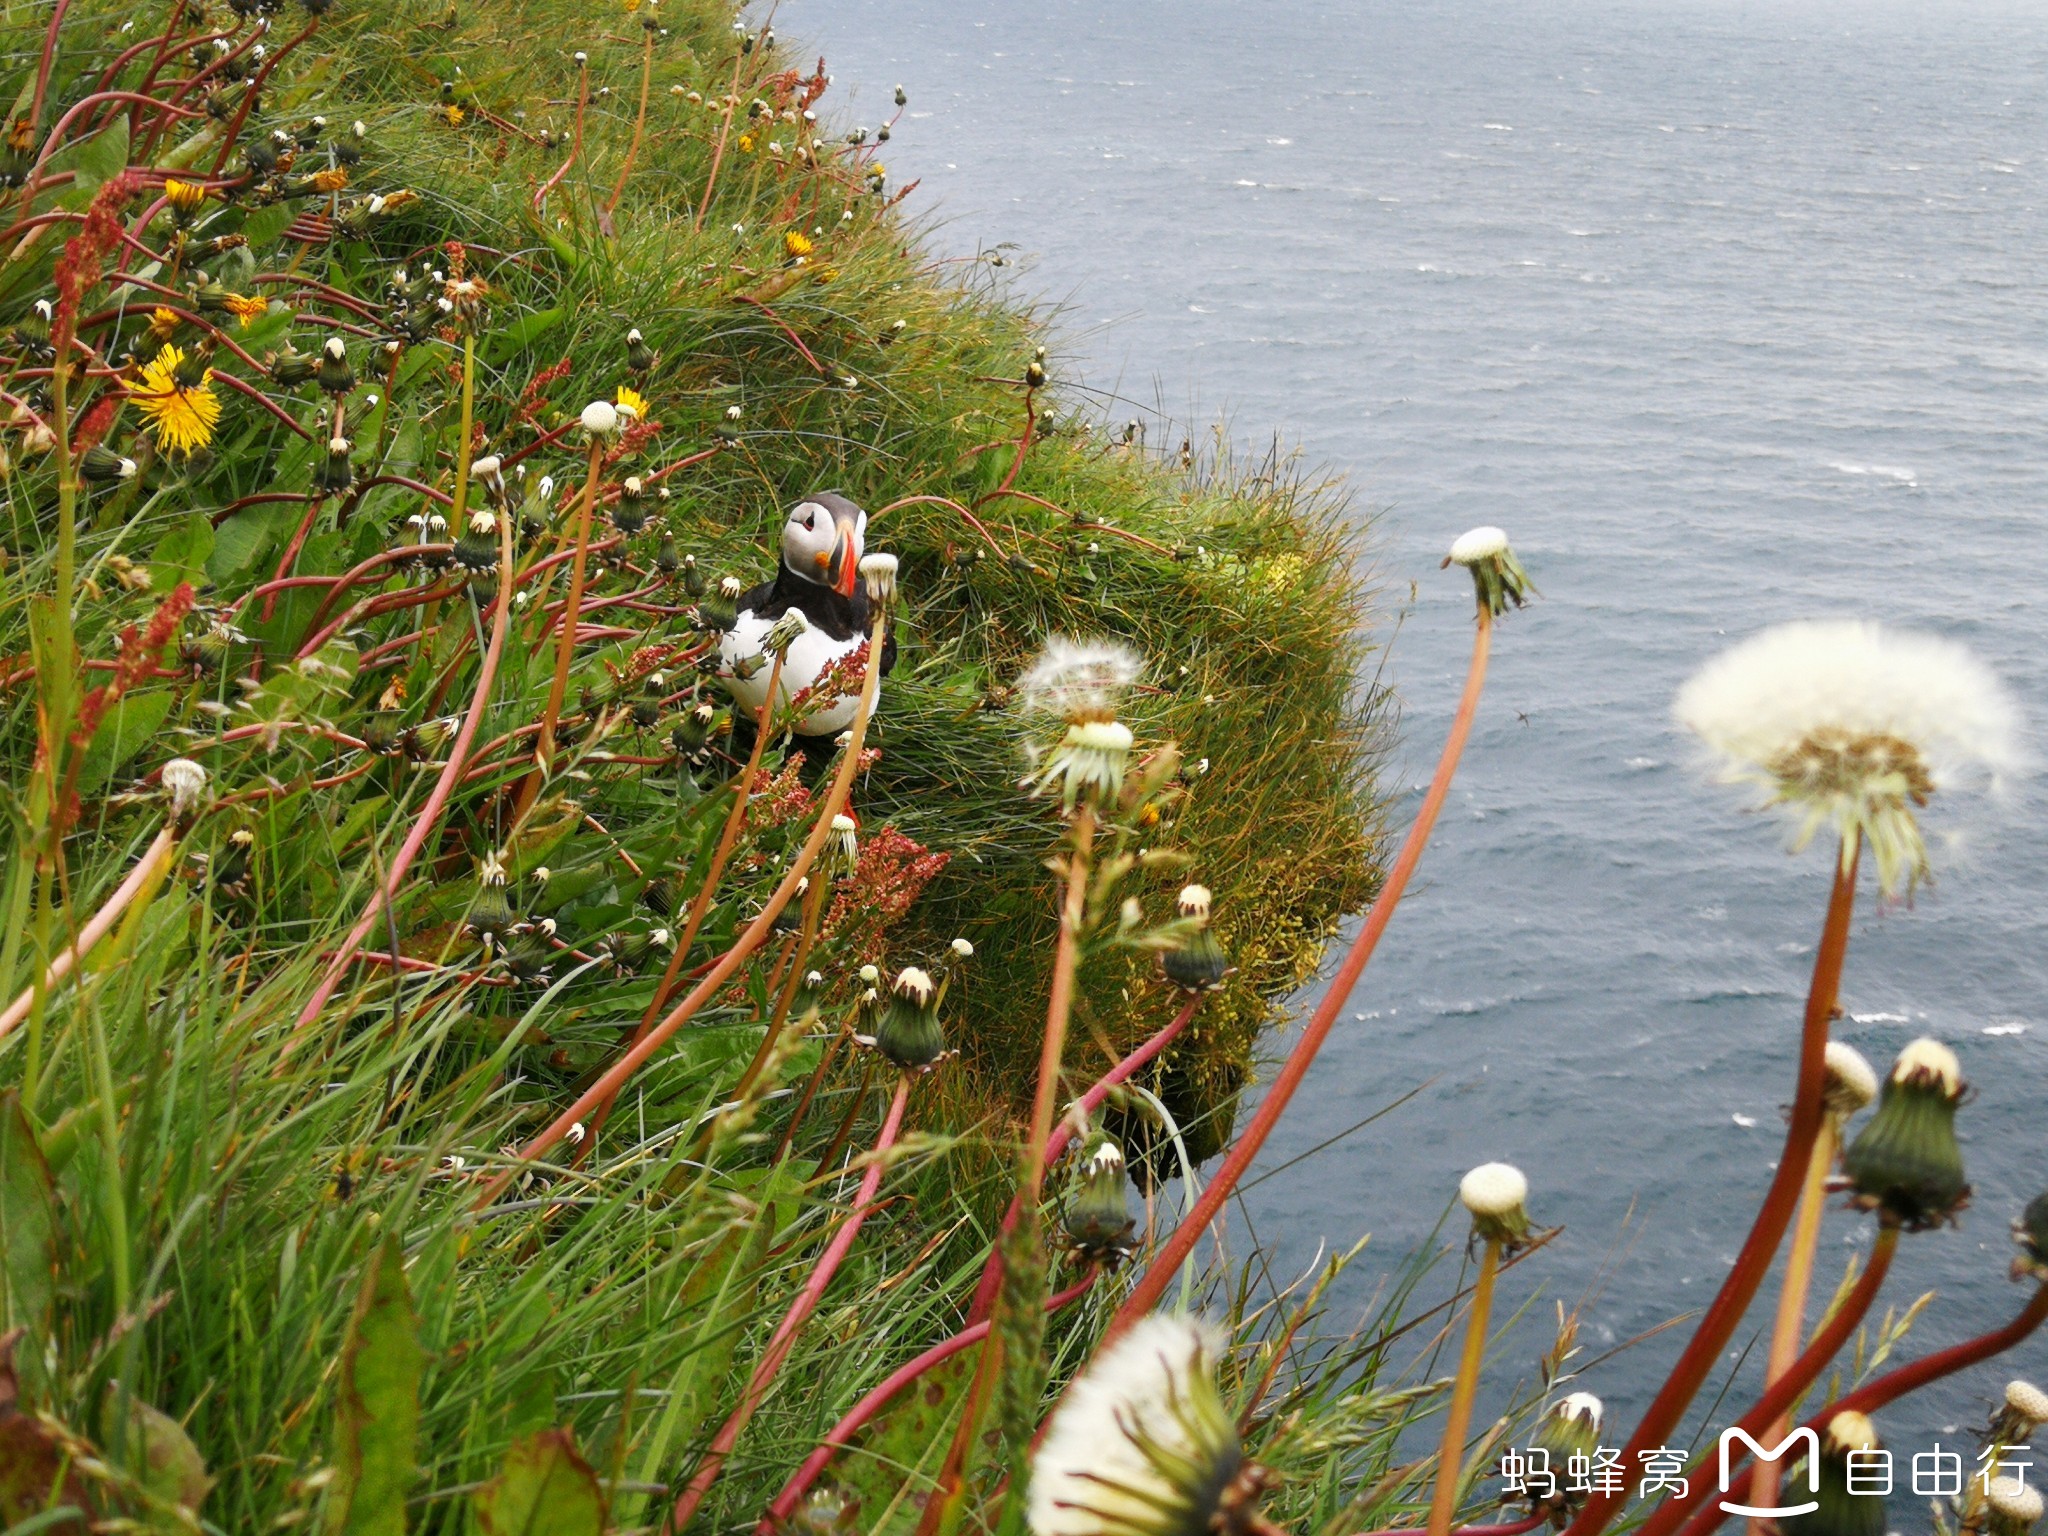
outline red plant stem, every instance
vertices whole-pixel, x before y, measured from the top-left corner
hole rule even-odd
[[[745,56],[743,51],[735,54],[732,86],[727,95],[720,130],[706,184],[693,220],[693,232],[701,232],[717,181],[731,126],[733,113],[733,100],[737,95]]]
[[[262,393],[234,375],[222,372],[213,372],[214,379],[255,401],[283,424],[308,441],[314,441],[314,435]]]
[[[651,25],[644,32],[644,46],[638,108],[633,133],[614,189],[603,210],[601,221],[602,232],[610,239],[612,233],[611,221],[625,189],[643,140],[649,101],[655,33]]]
[[[38,121],[46,98],[48,82],[54,63],[61,26],[69,8],[69,0],[57,0],[47,30],[40,58],[35,88],[27,117],[31,123]]]
[[[1547,1516],[1535,1515],[1519,1521],[1499,1524],[1463,1527],[1453,1532],[1451,1536],[1523,1536],[1544,1524]],[[1426,1528],[1414,1527],[1365,1533],[1365,1536],[1427,1536]]]
[[[917,505],[938,505],[952,510],[973,528],[997,558],[1008,560],[1008,555],[975,512],[952,498],[928,494],[916,494],[903,497],[886,505],[870,515],[871,522],[892,511]]]
[[[377,897],[370,902],[340,948],[296,1020],[280,1052],[278,1071],[282,1072],[300,1038],[317,1017],[338,986],[350,960],[397,895],[406,874],[435,828],[461,775],[464,762],[487,708],[509,628],[511,590],[509,584],[502,586],[494,611],[491,633],[480,667],[472,699],[435,786],[390,866]],[[500,569],[511,569],[511,519],[500,519]]]
[[[585,114],[589,98],[589,74],[587,61],[579,63],[579,79],[577,107],[573,123],[572,142],[567,159],[536,191],[532,200],[532,208],[536,218],[540,215],[550,193],[562,182],[581,155]]]
[[[1358,934],[1331,981],[1322,1000],[1264,1097],[1248,1129],[1239,1137],[1189,1213],[1167,1238],[1111,1321],[1104,1342],[1120,1334],[1158,1303],[1181,1265],[1225,1207],[1228,1198],[1280,1118],[1342,1010],[1388,924],[1421,857],[1449,789],[1473,722],[1486,675],[1492,628],[1490,612],[1480,606],[1466,685],[1431,783],[1414,822]]]
[[[222,132],[221,144],[210,174],[220,176],[249,114],[266,88],[269,76],[285,58],[316,31],[320,22],[319,15],[309,18],[305,28],[285,42],[271,49],[244,92],[233,117]]]
[[[0,1039],[4,1039],[31,1011],[38,991],[46,996],[111,929],[140,891],[153,884],[163,863],[168,860],[176,843],[176,832],[167,824],[157,835],[126,878],[79,931],[73,943],[53,957],[40,984],[25,990],[0,1016]]]
[[[1887,1225],[1881,1229],[1865,1269],[1843,1303],[1784,1374],[1769,1385],[1754,1406],[1734,1426],[1753,1438],[1769,1429],[1829,1363],[1866,1315],[1887,1273],[1897,1245],[1899,1228]],[[1669,1536],[1702,1501],[1727,1491],[1703,1477],[1691,1478],[1688,1494],[1665,1501],[1638,1530],[1638,1536]]]
[[[985,1319],[936,1344],[902,1366],[862,1397],[831,1429],[773,1501],[757,1526],[757,1536],[773,1536],[833,1457],[901,1391],[930,1370],[985,1338],[992,1324]],[[1092,1288],[1100,1272],[1092,1267],[1078,1283],[1046,1299],[1046,1313],[1058,1312]]]
[[[912,1076],[901,1073],[853,1206],[813,1268],[808,1280],[770,1339],[745,1388],[737,1406],[713,1438],[692,1479],[677,1500],[667,1528],[676,1532],[684,1530],[721,1472],[726,1459],[752,1417],[794,1345],[796,1334],[815,1308],[851,1248],[872,1206],[885,1169],[887,1151],[894,1145],[905,1112]]]
[[[2048,1284],[2040,1285],[2021,1312],[2006,1326],[1940,1351],[1878,1377],[1815,1414],[1804,1426],[1823,1436],[1828,1422],[1841,1412],[1871,1413],[1926,1385],[2001,1354],[2026,1339],[2048,1318]],[[1702,1536],[1718,1527],[1729,1515],[1715,1503],[1696,1513],[1683,1529],[1683,1536]],[[1736,1464],[1731,1463],[1731,1479]]]
[[[1824,1117],[1825,1049],[1850,934],[1860,847],[1838,858],[1805,1010],[1799,1077],[1784,1146],[1771,1183],[1745,1242],[1714,1300],[1620,1456],[1622,1467],[1639,1466],[1639,1451],[1664,1444],[1697,1393],[1763,1281],[1792,1216]],[[1567,1529],[1567,1536],[1597,1536],[1625,1500],[1625,1494],[1595,1493]]]

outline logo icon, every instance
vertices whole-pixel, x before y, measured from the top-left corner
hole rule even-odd
[[[1796,1446],[1804,1446],[1808,1492],[1817,1495],[1819,1483],[1819,1440],[1814,1428],[1803,1426],[1795,1429],[1773,1449],[1768,1450],[1737,1425],[1722,1432],[1719,1442],[1719,1486],[1724,1495],[1730,1491],[1731,1444],[1739,1439],[1759,1462],[1777,1462]],[[1733,1502],[1724,1497],[1718,1507],[1726,1513],[1745,1517],[1774,1518],[1805,1514],[1818,1510],[1819,1504],[1816,1497],[1800,1504],[1758,1507]]]

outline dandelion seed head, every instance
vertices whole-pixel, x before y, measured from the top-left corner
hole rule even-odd
[[[950,943],[949,947],[952,953],[958,958],[964,960],[972,958],[975,952],[973,944],[963,937],[956,937]]]
[[[1181,916],[1188,918],[1207,918],[1211,910],[1212,894],[1208,887],[1191,882],[1180,891],[1177,898],[1177,908]]]
[[[581,414],[580,421],[584,430],[594,436],[610,436],[618,427],[619,412],[611,401],[595,400],[586,405]]]
[[[1876,1073],[1866,1058],[1853,1047],[1843,1042],[1830,1040],[1826,1045],[1825,1054],[1826,1081],[1825,1100],[1830,1111],[1847,1116],[1870,1104],[1876,1097],[1879,1085]]]
[[[1473,1215],[1479,1217],[1500,1217],[1512,1213],[1525,1203],[1528,1192],[1527,1177],[1517,1168],[1508,1164],[1495,1162],[1481,1165],[1470,1170],[1460,1182],[1459,1199]]]
[[[1964,647],[1938,636],[1886,629],[1865,620],[1801,622],[1769,629],[1714,658],[1682,687],[1674,704],[1675,717],[1710,748],[1723,781],[1757,784],[1799,821],[1794,847],[1802,847],[1825,825],[1869,845],[1886,893],[1907,889],[1930,872],[1916,816],[1936,791],[1975,781],[1997,782],[2020,766],[2016,708],[1997,677]]]
[[[1050,637],[1032,665],[1019,677],[1016,687],[1021,707],[1031,713],[1055,715],[1073,721],[1112,720],[1123,695],[1139,678],[1144,667],[1141,658],[1127,647],[1107,640],[1075,640],[1062,636]]]
[[[1226,1493],[1243,1463],[1242,1447],[1215,1385],[1214,1368],[1224,1342],[1219,1330],[1193,1319],[1155,1314],[1140,1321],[1094,1360],[1074,1383],[1051,1421],[1032,1471],[1026,1520],[1035,1536],[1156,1536],[1208,1530],[1226,1507]]]
[[[2002,1475],[1991,1479],[1986,1490],[1986,1502],[1993,1514],[2009,1524],[2006,1528],[2024,1530],[2040,1520],[2048,1507],[2039,1491],[2027,1485],[2018,1477]]]
[[[1903,1085],[1917,1081],[1939,1086],[1944,1095],[1952,1099],[1958,1097],[1962,1090],[1961,1067],[1955,1054],[1947,1045],[1928,1037],[1922,1037],[1912,1042],[1901,1051],[1895,1061],[1890,1074],[1891,1082]]]
[[[206,788],[208,776],[203,766],[193,760],[181,757],[170,760],[161,769],[161,785],[170,803],[172,816],[182,818],[196,807]]]
[[[2004,1394],[2005,1405],[2016,1414],[2036,1425],[2048,1423],[2048,1394],[2027,1381],[2016,1379],[2007,1384]]]
[[[1558,1404],[1555,1411],[1558,1416],[1582,1421],[1597,1431],[1604,1417],[1604,1405],[1601,1399],[1592,1393],[1580,1391],[1570,1394]]]

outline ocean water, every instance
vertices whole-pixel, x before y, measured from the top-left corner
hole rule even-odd
[[[1386,640],[1404,708],[1392,820],[1403,825],[1428,774],[1465,666],[1471,593],[1439,554],[1468,525],[1504,524],[1544,594],[1503,626],[1480,723],[1420,878],[1264,1163],[1277,1168],[1422,1083],[1409,1105],[1256,1186],[1249,1217],[1284,1274],[1372,1232],[1336,1303],[1355,1310],[1435,1224],[1465,1167],[1503,1157],[1529,1171],[1534,1216],[1567,1232],[1505,1287],[1582,1304],[1587,1359],[1710,1297],[1772,1170],[1828,872],[1824,855],[1788,856],[1780,828],[1705,781],[1668,713],[1677,684],[1715,649],[1774,621],[1866,615],[1959,638],[1991,660],[2037,724],[2048,715],[2048,611],[2041,599],[2048,475],[2048,9],[2020,4],[1549,0],[1508,8],[1455,0],[961,4],[956,0],[786,0],[776,26],[825,52],[858,121],[879,121],[898,80],[912,95],[887,157],[952,254],[1014,246],[1018,291],[1062,302],[1060,375],[1250,437],[1275,429],[1351,479],[1383,597],[1360,621]],[[1958,1230],[1907,1238],[1888,1295],[1940,1291],[1907,1351],[1966,1336],[2009,1315],[2007,1219],[2048,1182],[2048,1012],[2042,786],[1932,809],[1939,882],[1911,907],[1858,912],[1839,1033],[1882,1066],[1917,1033],[1951,1042],[1978,1090],[1961,1118],[1976,1198]],[[1895,1449],[1957,1443],[2008,1374],[2048,1374],[2040,1340],[1883,1418]],[[1602,1361],[1583,1383],[1630,1421],[1679,1347],[1675,1332]],[[1818,1282],[1823,1294],[1868,1228],[1830,1215]],[[1542,1330],[1513,1334],[1495,1367],[1503,1385],[1532,1374]],[[1251,1229],[1234,1213],[1227,1242],[1241,1257]]]

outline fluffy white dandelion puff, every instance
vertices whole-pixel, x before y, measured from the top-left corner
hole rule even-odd
[[[195,761],[183,757],[171,759],[161,769],[161,784],[174,818],[182,819],[196,808],[204,795],[208,781],[207,771]]]
[[[1875,1071],[1866,1058],[1852,1046],[1843,1042],[1830,1040],[1825,1047],[1826,1082],[1824,1092],[1825,1105],[1830,1112],[1846,1118],[1867,1106],[1876,1098],[1879,1086]]]
[[[1034,1536],[1157,1536],[1217,1529],[1217,1517],[1228,1512],[1244,1461],[1236,1429],[1215,1385],[1214,1370],[1224,1340],[1216,1328],[1192,1319],[1155,1314],[1144,1319],[1094,1360],[1073,1385],[1052,1419],[1033,1468],[1027,1518]]]
[[[1016,682],[1020,706],[1030,712],[1055,715],[1072,722],[1112,720],[1124,693],[1137,681],[1144,667],[1138,654],[1114,642],[1102,640],[1079,641],[1060,636],[1050,637],[1031,667]]]
[[[1766,630],[1710,661],[1682,687],[1675,702],[1675,717],[1714,752],[1723,780],[1756,784],[1798,820],[1795,848],[1803,847],[1822,827],[1834,826],[1848,850],[1867,842],[1885,893],[1904,891],[1931,872],[1916,815],[1937,790],[1975,781],[1995,782],[2019,766],[2016,708],[1999,680],[1964,647],[1940,637],[1849,620],[1794,623]]]

